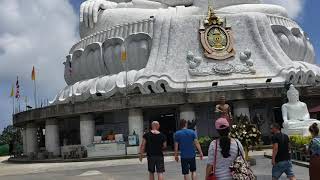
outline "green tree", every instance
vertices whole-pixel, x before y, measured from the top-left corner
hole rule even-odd
[[[14,141],[19,144],[23,143],[21,142],[21,138],[22,140],[20,129],[15,127],[11,125],[10,125],[5,128],[0,136],[0,145],[7,144],[8,144],[12,141]]]

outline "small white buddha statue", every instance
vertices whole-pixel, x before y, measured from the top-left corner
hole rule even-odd
[[[299,93],[297,89],[296,89],[292,84],[287,92],[288,103],[283,104],[282,107],[282,114],[284,122],[283,121],[284,133],[285,133],[289,135],[299,135],[308,136],[309,134],[308,127],[314,123],[318,123],[320,126],[320,121],[319,121],[315,119],[310,119],[310,115],[308,111],[307,105],[299,100]]]

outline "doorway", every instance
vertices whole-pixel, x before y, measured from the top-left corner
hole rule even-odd
[[[284,121],[283,122],[282,113],[281,107],[274,107],[273,110],[274,117],[275,123],[279,124],[281,127],[282,128],[283,128],[282,125]]]
[[[148,127],[150,128],[150,123],[151,125],[152,121],[158,121],[160,125],[160,132],[161,132],[166,136],[167,140],[167,146],[168,146],[167,150],[173,150],[174,146],[174,142],[173,137],[177,129],[177,124],[176,109],[174,108],[166,109],[160,108],[162,109],[150,109],[145,111],[145,113],[144,117],[147,118],[149,125]]]
[[[164,133],[165,134],[167,138],[167,142],[168,150],[174,150],[174,141],[173,137],[175,132],[176,132],[176,125],[175,114],[171,113],[169,114],[161,114],[160,117],[159,116],[157,120],[160,124],[160,132]]]

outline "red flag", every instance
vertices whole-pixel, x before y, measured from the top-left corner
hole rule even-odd
[[[19,89],[20,88],[19,83],[18,77],[17,76],[16,87],[16,95],[15,96],[17,99],[20,98],[20,94]]]

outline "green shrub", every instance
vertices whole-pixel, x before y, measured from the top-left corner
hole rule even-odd
[[[1,145],[0,148],[0,156],[10,155],[9,154],[9,145],[7,144],[3,145]]]
[[[304,137],[306,136],[297,135],[293,135],[291,136],[290,137],[290,142],[292,147],[297,148],[302,148],[309,144],[312,138],[313,137],[309,136]]]
[[[200,145],[205,146],[209,146],[212,140],[209,136],[202,136],[204,137],[200,137],[198,140],[200,144]]]

